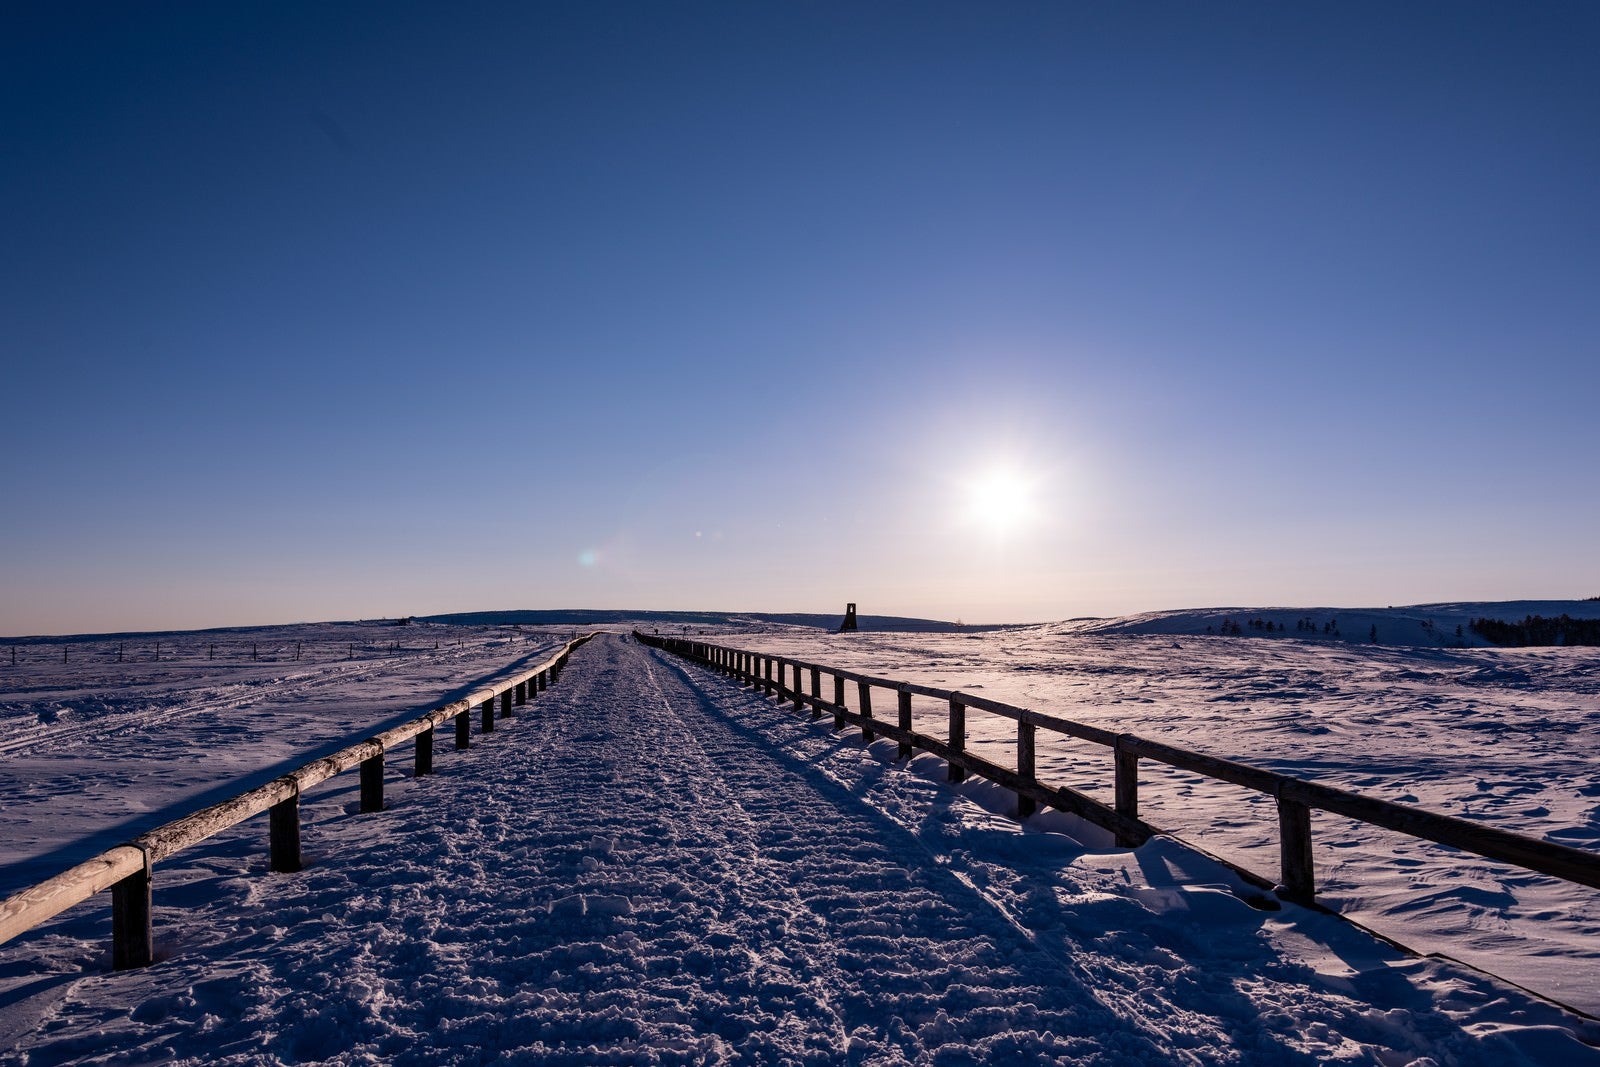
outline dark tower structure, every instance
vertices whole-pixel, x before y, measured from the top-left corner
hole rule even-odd
[[[837,632],[852,632],[858,629],[856,613],[856,604],[852,602],[847,605],[847,610],[846,615]]]

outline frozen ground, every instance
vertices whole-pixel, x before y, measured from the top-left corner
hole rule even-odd
[[[1287,639],[1082,633],[1074,626],[1048,626],[974,634],[832,634],[794,630],[728,635],[727,642],[994,698],[1580,847],[1600,847],[1600,648],[1519,649],[1396,647],[1327,640],[1294,640],[1292,618]],[[1600,1015],[1600,892],[1511,869],[1334,816],[1313,815],[1321,901],[1424,952],[1447,953]],[[1141,764],[1141,812],[1148,820],[1268,877],[1277,873],[1276,816],[1270,798],[1147,762]],[[1112,767],[1105,749],[1039,733],[1039,776],[1111,801]],[[974,711],[968,715],[969,745],[986,757],[1014,767],[1014,725]],[[944,733],[945,709],[919,697],[914,706],[919,731]],[[1180,625],[1166,612],[1160,625]]]
[[[308,869],[296,875],[268,875],[260,827],[246,824],[157,868],[157,966],[129,973],[105,969],[105,906],[80,908],[0,954],[0,1063],[222,1062],[575,1063],[1183,1063],[1560,1064],[1600,1062],[1596,1028],[1458,964],[1407,957],[1333,918],[1294,907],[1262,912],[1228,869],[1165,839],[1132,851],[1084,844],[1067,818],[1047,813],[1022,826],[941,783],[942,766],[927,757],[899,766],[886,742],[867,748],[717,677],[613,635],[581,648],[558,686],[469,753],[441,752],[434,778],[390,778],[388,811],[360,816],[346,780],[306,800]]]
[[[508,628],[324,624],[121,638],[80,638],[22,644],[14,667],[8,650],[0,650],[0,888],[2,897],[151,828],[232,795],[462,695],[481,679],[541,659],[564,640],[567,630],[526,632]]]

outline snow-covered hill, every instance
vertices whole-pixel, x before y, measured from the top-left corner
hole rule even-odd
[[[1291,638],[1432,647],[1481,647],[1491,644],[1470,630],[1470,623],[1479,617],[1517,623],[1529,616],[1558,617],[1564,614],[1576,619],[1600,619],[1600,600],[1456,602],[1380,608],[1280,607],[1224,607],[1160,611],[1109,619],[1075,620],[1052,625],[1052,632],[1094,634],[1226,635]]]
[[[600,627],[605,628],[638,628],[644,631],[658,630],[670,634],[714,627],[722,631],[797,627],[835,631],[844,617],[844,613],[673,611],[573,609],[569,610],[513,610],[477,612],[430,616],[425,621],[451,624]],[[872,632],[947,632],[1000,629],[1006,626],[968,627],[956,622],[886,615],[861,614],[857,616],[858,630]]]

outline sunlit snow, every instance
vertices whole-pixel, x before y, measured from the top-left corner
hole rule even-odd
[[[206,1062],[705,1062],[1600,1063],[1596,1025],[1450,959],[1410,956],[1333,917],[1291,905],[1262,911],[1261,894],[1227,867],[1167,837],[1128,851],[1057,812],[1014,821],[1008,793],[978,781],[950,787],[936,758],[897,762],[892,741],[867,746],[721,677],[613,634],[580,649],[560,683],[466,753],[438,752],[435,778],[412,780],[405,751],[389,762],[388,811],[360,816],[349,774],[305,798],[307,870],[291,876],[267,873],[264,819],[245,824],[156,868],[157,965],[134,973],[108,970],[104,896],[0,949],[0,1063],[145,1061]],[[715,639],[997,697],[1579,845],[1597,844],[1596,757],[1578,740],[1595,726],[1596,655],[1583,649],[1500,650],[1076,632],[1080,625],[977,632],[851,634],[746,622],[719,628]],[[188,634],[190,659],[117,663],[106,641],[64,666],[31,647],[0,693],[0,835],[5,893],[307,755],[357,738],[556,645],[571,631],[425,625],[372,632],[354,660],[332,652],[336,626],[273,630],[273,660],[207,660]],[[1597,1007],[1595,894],[1320,818],[1317,859],[1327,902],[1421,950],[1447,953],[1581,1007]],[[1271,808],[1178,775],[1145,784],[1147,818],[1247,867],[1272,872]],[[1098,751],[1042,743],[1040,776],[1105,795],[1110,765]],[[971,714],[972,747],[1005,763],[1011,736]],[[282,658],[297,638],[324,651],[324,660]],[[917,705],[918,728],[937,733],[938,708]],[[408,648],[380,655],[390,634]]]

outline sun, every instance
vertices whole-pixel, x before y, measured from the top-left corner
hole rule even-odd
[[[976,524],[996,534],[1013,533],[1027,526],[1036,515],[1036,490],[1033,480],[1014,467],[994,467],[972,478],[967,485],[967,505],[969,518]]]

